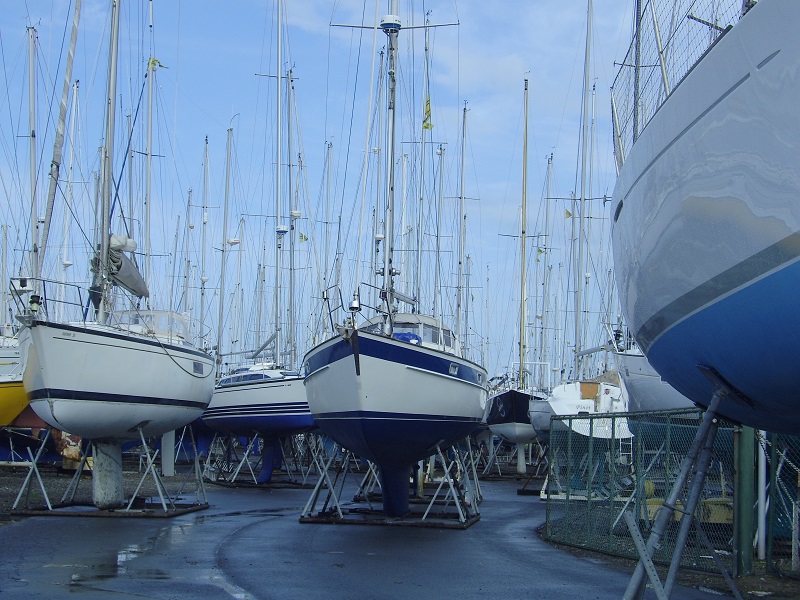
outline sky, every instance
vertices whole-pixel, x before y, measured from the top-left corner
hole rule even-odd
[[[418,198],[423,198],[423,274],[418,280],[423,313],[436,310],[453,323],[460,195],[466,198],[465,254],[469,254],[468,351],[493,374],[509,369],[515,361],[519,296],[519,242],[523,139],[523,81],[528,78],[528,236],[544,236],[546,157],[553,155],[549,237],[534,237],[528,247],[529,322],[535,324],[548,312],[551,362],[569,362],[570,262],[571,195],[580,193],[579,162],[587,7],[584,0],[532,0],[525,2],[398,1],[403,28],[399,36],[396,175],[398,287],[415,292],[414,261]],[[154,80],[151,240],[153,300],[191,313],[208,345],[214,345],[222,329],[223,345],[235,353],[259,345],[269,334],[274,315],[277,104],[276,1],[246,0],[224,3],[201,0],[124,0],[121,15],[115,171],[120,180],[120,206],[144,196],[147,96],[144,76],[150,55],[160,62]],[[384,146],[385,112],[378,71],[387,36],[373,29],[374,20],[390,12],[386,0],[285,1],[282,36],[282,223],[291,210],[298,210],[293,299],[284,288],[282,308],[295,304],[296,360],[324,334],[320,290],[335,283],[337,238],[340,242],[342,299],[348,304],[357,281],[374,282],[372,260],[380,219],[372,216],[387,168]],[[30,216],[27,26],[36,27],[37,211],[43,216],[73,0],[25,0],[5,3],[0,29],[5,96],[0,99],[0,170],[3,201],[2,224],[9,225],[5,264],[12,275],[24,271],[24,249],[30,247]],[[86,281],[92,223],[94,182],[103,134],[110,1],[84,0],[73,77],[80,81],[74,129],[70,99],[65,150],[47,263],[51,278]],[[607,218],[615,176],[611,139],[609,89],[630,37],[631,2],[596,0],[594,4],[590,63],[592,132],[586,197],[590,198],[586,304],[592,322],[616,318],[606,295],[610,265]],[[74,164],[69,243],[61,248],[66,172],[71,156]],[[121,162],[128,144],[127,115],[134,119],[132,166]],[[421,141],[426,96],[430,98],[432,128]],[[225,290],[220,277],[222,239],[240,241],[226,246]],[[284,251],[280,272],[283,286],[287,286],[289,259]],[[204,139],[208,139],[208,184],[204,195]],[[467,122],[462,189],[462,126],[465,106]],[[142,246],[140,208],[136,207],[134,236]],[[226,179],[228,129],[232,129],[230,173]],[[218,329],[218,295],[224,295],[223,327]],[[227,178],[228,230],[222,235]],[[375,293],[361,286],[362,302],[369,304]],[[289,68],[293,79],[291,102],[285,83]],[[427,59],[423,23],[428,19],[429,27]],[[437,222],[441,252],[435,260]],[[548,301],[541,300],[547,280]]]

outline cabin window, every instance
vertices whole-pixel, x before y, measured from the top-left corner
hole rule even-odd
[[[440,328],[425,324],[423,326],[423,340],[429,343],[440,344],[439,336]]]
[[[413,334],[418,335],[419,331],[419,326],[415,323],[404,323],[400,322],[395,324],[393,328],[393,333],[409,333]]]

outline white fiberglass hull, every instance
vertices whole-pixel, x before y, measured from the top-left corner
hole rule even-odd
[[[614,357],[618,367],[618,372],[626,390],[628,398],[628,410],[632,412],[648,412],[679,409],[694,408],[695,404],[666,382],[661,377],[651,366],[644,355],[638,352],[614,352]]]
[[[112,327],[92,324],[69,325],[34,321],[31,327],[26,327],[21,334],[21,343],[27,358],[24,385],[32,408],[37,415],[51,426],[93,440],[115,440],[138,439],[140,427],[145,436],[159,435],[183,426],[199,417],[210,401],[214,382],[214,366],[212,357],[189,346],[171,345],[152,337],[125,333]]]
[[[543,439],[548,439],[552,431],[564,431],[569,428],[582,435],[598,438],[628,438],[633,436],[628,427],[627,416],[587,418],[599,414],[628,413],[628,401],[621,388],[607,383],[586,382],[576,381],[555,386],[547,400],[532,401],[530,407],[531,421],[538,435]],[[553,417],[565,417],[562,419],[550,419]]]
[[[214,430],[239,435],[250,435],[255,433],[272,436],[279,436],[308,431],[314,427],[314,419],[310,412],[302,377],[287,377],[282,379],[253,381],[244,381],[238,384],[215,388],[210,404],[202,416],[203,422]]]
[[[306,373],[305,385],[309,406],[320,429],[346,448],[382,466],[406,467],[435,453],[436,445],[446,447],[462,439],[481,426],[487,398],[485,369],[469,361],[444,352],[375,334],[360,331],[350,338],[336,337],[312,349],[305,357]]]
[[[721,402],[720,413],[736,421],[775,432],[800,433],[800,389],[796,358],[800,353],[800,318],[796,298],[800,277],[800,118],[797,108],[800,86],[799,2],[761,0],[707,52],[674,90],[640,134],[621,169],[614,193],[615,221],[613,232],[615,269],[625,316],[648,360],[667,382],[693,401],[707,406],[716,385],[722,383],[734,394]]]

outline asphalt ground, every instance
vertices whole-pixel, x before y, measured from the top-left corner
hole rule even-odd
[[[546,520],[546,505],[536,496],[517,495],[520,482],[511,479],[481,482],[484,498],[480,508],[481,519],[466,530],[451,529],[299,523],[299,517],[311,491],[297,486],[232,488],[206,484],[209,508],[168,518],[44,516],[8,516],[0,522],[0,543],[3,547],[0,592],[2,600],[64,597],[130,599],[152,598],[173,599],[348,598],[382,599],[429,598],[575,598],[620,599],[633,569],[633,562],[557,547],[541,539],[537,530]],[[726,592],[722,578],[704,575],[674,590],[672,598],[701,599],[718,598]],[[1,472],[0,497],[15,496],[25,472]],[[49,472],[44,476],[49,489],[63,489],[70,478]],[[765,591],[769,598],[788,598],[800,596],[800,582],[792,582],[786,593]],[[125,473],[126,488],[139,479],[139,473]],[[171,477],[166,484],[174,490],[179,482]],[[193,493],[181,495],[186,502],[195,500]]]

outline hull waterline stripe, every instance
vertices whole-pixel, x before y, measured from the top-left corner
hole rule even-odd
[[[91,392],[80,390],[68,390],[44,388],[31,392],[28,396],[30,402],[53,399],[62,400],[71,400],[102,403],[133,404],[145,404],[161,406],[180,406],[190,408],[206,409],[208,402],[201,402],[168,398],[131,396],[111,393]]]
[[[765,276],[770,272],[787,266],[800,258],[800,232],[796,232],[735,265],[671,302],[649,318],[635,335],[642,349],[646,353],[657,339],[672,327],[700,309],[718,300],[739,288]]]

